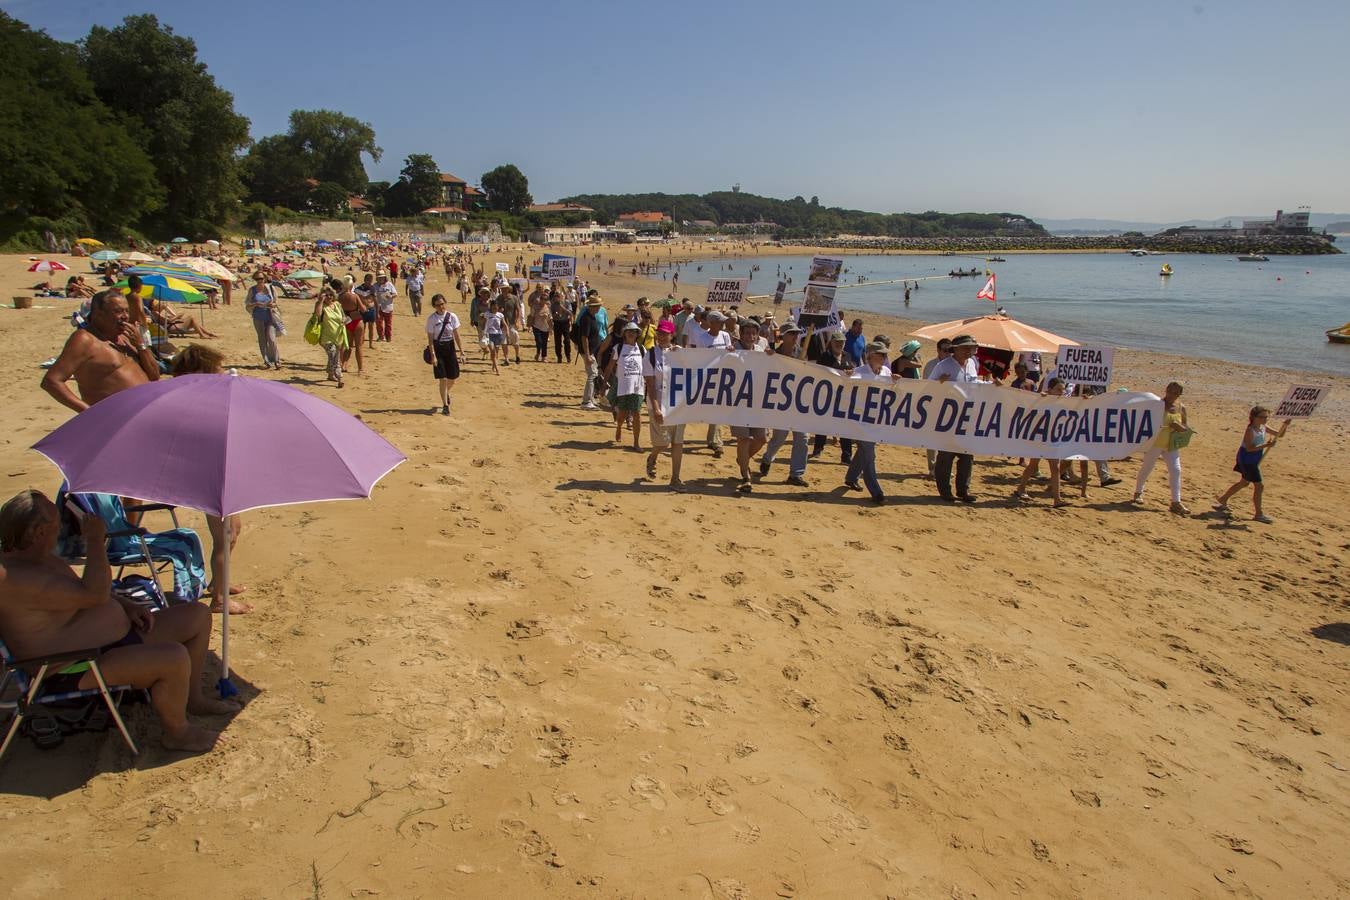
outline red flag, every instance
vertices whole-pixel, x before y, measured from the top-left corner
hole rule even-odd
[[[996,302],[996,275],[991,273],[986,284],[977,294],[977,299],[986,299],[992,302]]]

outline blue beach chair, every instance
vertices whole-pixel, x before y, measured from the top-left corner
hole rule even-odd
[[[15,659],[4,641],[0,638],[0,662],[5,670],[0,682],[0,710],[11,710],[11,722],[0,748],[0,760],[25,722],[29,722],[28,731],[39,747],[47,748],[59,745],[64,737],[63,723],[57,719],[57,707],[75,705],[101,697],[113,722],[134,755],[139,752],[119,712],[119,704],[124,694],[135,689],[127,685],[108,686],[98,663],[99,649],[77,650],[24,659]],[[97,729],[96,710],[87,703],[73,714],[78,717],[78,727],[88,730]],[[85,689],[73,688],[85,671],[93,672],[96,687]],[[7,691],[18,691],[13,698],[7,699]],[[67,720],[67,727],[76,724]]]
[[[120,579],[127,566],[146,566],[153,578],[170,567],[173,571],[174,601],[191,602],[201,598],[206,583],[202,545],[196,531],[178,526],[175,507],[165,504],[145,504],[127,508],[116,495],[89,493],[66,493],[64,488],[58,493],[57,504],[62,513],[63,520],[75,524],[64,503],[67,497],[86,512],[95,514],[102,518],[108,529],[107,553],[110,564],[116,568],[116,577]],[[175,528],[157,533],[132,524],[127,513],[142,513],[151,511],[168,511]],[[82,555],[66,542],[64,555]]]

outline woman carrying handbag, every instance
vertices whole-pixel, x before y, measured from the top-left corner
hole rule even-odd
[[[449,415],[450,392],[460,373],[460,361],[463,351],[459,335],[460,319],[448,309],[444,294],[437,293],[432,299],[433,313],[428,317],[426,325],[427,345],[423,352],[424,361],[433,366],[433,375],[438,384],[442,415]]]

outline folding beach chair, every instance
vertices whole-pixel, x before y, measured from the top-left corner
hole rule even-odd
[[[191,602],[201,598],[205,585],[204,557],[200,539],[194,530],[179,527],[175,507],[165,504],[145,504],[126,508],[116,495],[89,493],[67,493],[63,486],[57,497],[58,508],[61,512],[63,528],[62,556],[81,556],[71,538],[78,523],[66,507],[65,500],[69,499],[86,512],[101,517],[108,528],[107,554],[110,564],[116,568],[115,578],[121,579],[127,566],[144,566],[149,570],[151,579],[156,581],[161,572],[172,569],[174,587],[172,599],[181,602]],[[175,528],[162,532],[153,532],[129,522],[128,513],[143,513],[153,511],[168,511]]]
[[[12,718],[0,749],[1,760],[14,737],[23,728],[39,747],[46,749],[61,744],[66,730],[97,730],[107,725],[93,699],[101,697],[110,716],[133,755],[139,752],[117,708],[124,694],[135,689],[127,685],[108,686],[98,663],[99,649],[71,651],[19,660],[14,659],[7,645],[0,638],[0,663],[5,668],[0,683],[0,710],[10,710]],[[70,671],[81,666],[93,673],[97,686],[89,689],[71,689],[43,692],[44,683],[52,675],[60,674],[71,680],[83,671]]]

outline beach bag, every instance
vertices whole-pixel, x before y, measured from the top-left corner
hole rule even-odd
[[[1169,451],[1178,451],[1188,446],[1192,438],[1196,432],[1188,427],[1185,431],[1173,431],[1169,433]]]
[[[423,347],[423,358],[425,363],[431,365],[435,365],[435,357],[431,347]],[[449,313],[447,312],[443,319],[440,330],[436,338],[436,342],[440,342],[443,338],[449,321]]]
[[[303,336],[306,343],[313,345],[318,345],[320,340],[321,326],[317,316],[312,315],[308,321],[304,330]]]

